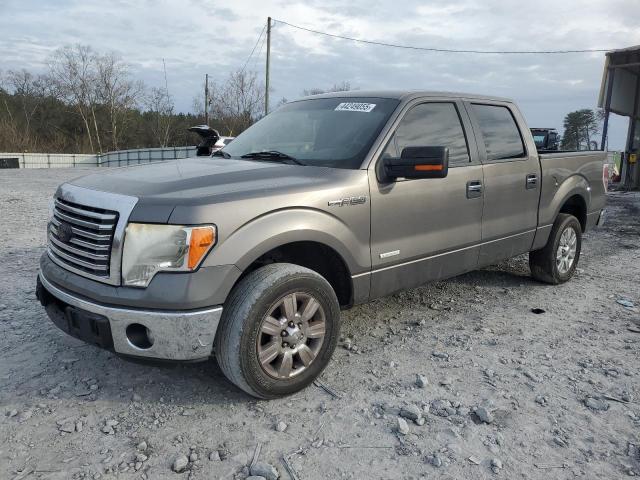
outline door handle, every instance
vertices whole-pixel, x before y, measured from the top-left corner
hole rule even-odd
[[[526,189],[535,189],[537,186],[538,181],[538,177],[537,174],[528,174],[526,177]]]
[[[482,197],[483,186],[481,180],[474,180],[467,182],[466,187],[466,195],[468,199]]]

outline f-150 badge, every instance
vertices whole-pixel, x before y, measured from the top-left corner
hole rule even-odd
[[[362,204],[366,202],[366,196],[355,196],[353,197],[348,197],[341,199],[329,201],[328,204],[329,207],[336,206],[342,207],[343,206],[355,205]]]

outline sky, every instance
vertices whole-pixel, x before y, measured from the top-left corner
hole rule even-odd
[[[235,0],[231,3],[214,0],[93,1],[89,0],[0,0],[0,70],[25,68],[35,72],[45,71],[47,59],[56,48],[77,43],[88,45],[101,52],[115,51],[129,63],[134,77],[152,86],[164,85],[163,58],[166,64],[169,90],[179,111],[191,111],[194,97],[200,92],[206,72],[218,83],[245,64],[269,16],[304,27],[357,38],[398,44],[449,49],[514,50],[613,49],[640,44],[640,1],[634,0],[541,0],[526,2],[519,0],[414,0],[394,1],[372,0],[309,0],[299,1]],[[326,88],[344,81],[359,89],[425,89],[485,94],[512,98],[518,103],[530,126],[560,128],[566,112],[582,108],[596,108],[604,64],[604,53],[588,53],[557,55],[488,55],[423,52],[360,44],[305,32],[275,21],[272,34],[271,97],[274,105],[281,98],[293,100],[312,87]],[[627,131],[627,119],[612,115],[609,149],[622,149]],[[263,78],[266,45],[260,44],[246,66]]]

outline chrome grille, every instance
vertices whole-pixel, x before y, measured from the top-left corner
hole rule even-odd
[[[53,216],[49,225],[49,253],[58,261],[76,270],[80,270],[93,276],[110,278],[110,268],[111,252],[114,235],[118,221],[118,212],[109,210],[82,205],[57,198],[55,202]]]

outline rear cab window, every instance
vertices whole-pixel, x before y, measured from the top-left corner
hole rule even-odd
[[[510,109],[507,106],[472,103],[471,106],[472,111],[477,120],[483,138],[486,151],[486,160],[489,162],[506,161],[526,158],[526,152],[522,136],[515,119]]]

